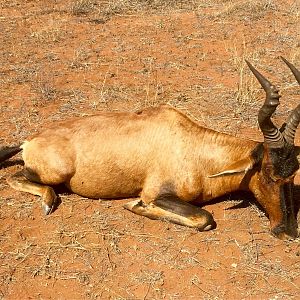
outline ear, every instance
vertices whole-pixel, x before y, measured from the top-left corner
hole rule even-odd
[[[212,178],[222,176],[231,175],[244,172],[245,173],[249,170],[253,168],[254,163],[250,158],[247,158],[237,161],[230,165],[222,171],[218,173],[211,175],[208,176],[208,178]]]

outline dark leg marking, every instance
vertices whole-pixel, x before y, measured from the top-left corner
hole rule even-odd
[[[135,200],[128,203],[123,207],[139,215],[145,216],[151,219],[157,219],[167,221],[184,226],[197,228],[200,231],[204,231],[216,228],[216,224],[211,214],[205,210],[194,206],[188,203],[181,200],[176,196],[169,194],[167,195],[161,195],[157,197],[155,201],[149,204],[145,204],[142,200]]]
[[[161,194],[154,200],[153,204],[158,207],[164,210],[180,216],[184,218],[188,219],[198,225],[194,226],[197,227],[201,224],[203,225],[197,229],[202,230],[208,230],[216,228],[216,223],[214,220],[212,214],[207,211],[199,207],[193,205],[187,202],[182,200],[176,195],[167,193],[169,194]],[[206,227],[210,227],[206,229]]]

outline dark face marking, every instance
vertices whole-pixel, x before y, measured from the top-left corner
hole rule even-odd
[[[295,173],[299,168],[299,164],[296,153],[295,146],[287,144],[282,148],[270,148],[266,147],[261,143],[252,151],[251,156],[257,169],[260,170],[262,169],[264,176],[269,177],[272,181],[276,181],[276,179],[281,179],[283,180],[288,178],[295,174]]]
[[[274,176],[279,177],[283,179],[287,178],[293,175],[299,168],[299,164],[295,151],[294,146],[292,145],[287,144],[284,148],[273,149],[269,149],[270,158],[273,169],[273,172]]]
[[[286,143],[284,147],[280,148],[269,148],[268,145],[260,144],[252,151],[252,158],[255,162],[255,167],[258,173],[258,183],[256,186],[256,193],[258,202],[265,208],[270,220],[273,225],[271,230],[274,235],[280,238],[287,235],[294,238],[297,237],[297,224],[294,211],[294,204],[293,191],[294,187],[293,180],[293,176],[299,168],[299,164],[296,155],[295,146]]]
[[[292,183],[286,183],[288,184],[283,184],[280,188],[280,203],[281,209],[283,213],[283,219],[281,224],[272,229],[272,233],[276,236],[278,236],[281,234],[285,233],[294,238],[298,237],[298,233],[297,229],[298,227],[296,219],[294,210],[293,191],[293,187],[294,187]]]
[[[251,154],[251,156],[253,160],[256,164],[262,161],[264,148],[262,143],[261,143],[257,145],[253,150]]]

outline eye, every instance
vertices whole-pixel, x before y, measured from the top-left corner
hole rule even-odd
[[[271,172],[271,168],[269,166],[265,168],[265,170],[268,174],[269,173]]]
[[[266,164],[263,169],[263,171],[264,177],[267,182],[277,182],[282,179],[274,174],[274,169],[272,165],[268,164]]]
[[[269,176],[272,172],[273,174],[273,169],[271,165],[266,165],[264,169],[265,173],[267,173]]]

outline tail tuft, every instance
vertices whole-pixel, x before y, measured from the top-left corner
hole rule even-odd
[[[18,153],[22,150],[21,145],[18,145],[14,146],[8,146],[0,147],[0,163],[12,157]]]

